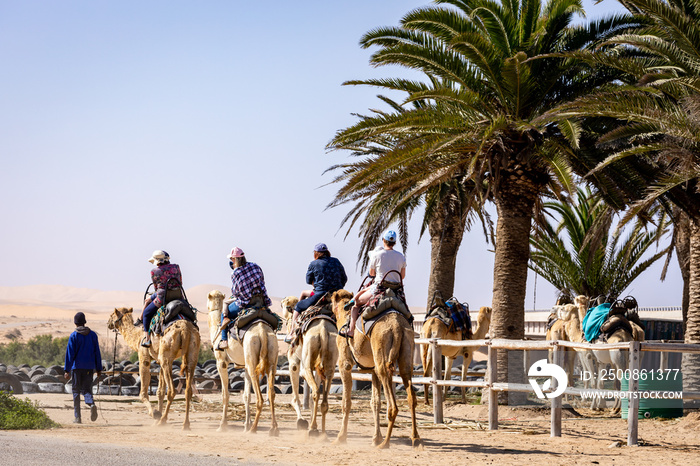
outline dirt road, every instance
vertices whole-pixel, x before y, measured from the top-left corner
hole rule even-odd
[[[205,395],[201,402],[196,402],[191,417],[192,431],[181,432],[183,403],[176,400],[169,424],[164,427],[154,427],[144,408],[131,397],[100,397],[100,416],[96,423],[72,424],[72,403],[70,395],[34,394],[21,396],[37,401],[53,419],[65,426],[57,430],[0,434],[0,438],[23,435],[40,449],[51,450],[55,444],[45,440],[85,442],[101,454],[132,454],[134,449],[153,456],[153,465],[174,457],[185,459],[194,454],[200,464],[217,464],[221,461],[270,464],[332,464],[345,465],[359,462],[377,465],[416,464],[554,464],[660,464],[669,465],[700,464],[700,412],[678,420],[644,420],[640,422],[640,447],[625,447],[627,423],[618,417],[596,415],[584,418],[564,417],[562,438],[551,438],[549,432],[549,409],[500,409],[500,431],[487,431],[487,407],[448,403],[445,410],[446,426],[433,426],[430,408],[420,403],[418,412],[419,432],[426,444],[420,450],[410,447],[410,420],[403,400],[390,450],[377,450],[371,446],[372,424],[368,397],[354,400],[348,444],[332,445],[340,426],[341,414],[339,397],[332,398],[328,420],[328,438],[311,438],[296,429],[296,418],[289,404],[290,395],[276,395],[280,437],[272,438],[267,435],[270,424],[269,406],[265,406],[258,434],[245,434],[242,429],[243,407],[239,396],[233,397],[229,431],[217,432],[221,406],[218,395]],[[610,447],[620,441],[622,446]],[[169,453],[161,458],[159,453]]]

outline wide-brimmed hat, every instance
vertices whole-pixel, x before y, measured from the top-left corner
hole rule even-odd
[[[239,247],[234,247],[231,251],[229,255],[227,257],[230,261],[234,258],[243,257],[245,254],[242,249],[238,248]]]
[[[328,249],[325,243],[319,243],[315,245],[314,250],[316,252],[328,252]]]
[[[170,257],[168,253],[162,250],[157,250],[153,252],[152,257],[148,259],[148,261],[154,264],[161,264],[161,263],[169,261]]]

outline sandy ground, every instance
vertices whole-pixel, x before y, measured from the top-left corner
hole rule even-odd
[[[380,465],[411,464],[520,464],[534,462],[545,464],[700,464],[700,412],[675,420],[640,420],[639,433],[641,447],[626,447],[627,423],[620,418],[581,410],[583,419],[565,413],[561,438],[550,438],[550,411],[546,408],[515,409],[500,407],[500,431],[487,431],[487,408],[448,401],[445,408],[445,425],[435,426],[432,422],[432,408],[420,402],[418,409],[419,433],[425,443],[421,449],[412,449],[410,442],[410,423],[404,399],[400,399],[400,413],[389,450],[378,451],[371,446],[373,430],[368,394],[355,397],[347,445],[332,445],[341,421],[340,395],[331,395],[327,438],[311,438],[296,429],[296,417],[291,408],[289,395],[277,395],[276,404],[281,433],[278,438],[270,438],[267,434],[270,424],[269,406],[265,406],[258,434],[243,434],[243,408],[240,395],[232,396],[229,431],[217,433],[221,412],[220,395],[204,395],[201,401],[195,403],[191,416],[192,431],[181,432],[184,404],[181,396],[177,396],[168,426],[154,427],[143,406],[132,397],[97,396],[100,416],[97,422],[90,423],[84,410],[85,425],[72,425],[72,401],[69,395],[31,394],[19,396],[38,402],[63,428],[46,431],[27,431],[26,435],[36,437],[38,449],[58,439],[112,445],[115,450],[128,447],[140,447],[146,452],[157,446],[164,451],[181,453],[184,458],[193,453],[237,461],[270,464],[346,464],[355,461]],[[86,313],[88,324],[102,339],[115,337],[105,326],[113,307],[138,306],[143,293],[129,292],[104,292],[57,287],[0,288],[0,343],[8,342],[7,333],[20,330],[19,340],[26,341],[36,335],[66,336],[74,330],[73,316],[78,309]],[[206,293],[214,288],[226,291],[225,287],[205,285],[187,290],[188,297],[198,309],[206,311]],[[209,341],[205,313],[199,317],[203,341]],[[622,446],[609,448],[614,442],[621,442]]]
[[[45,436],[113,445],[115,451],[122,447],[159,447],[166,451],[203,454],[245,462],[285,464],[347,464],[352,461],[380,465],[411,464],[583,464],[700,464],[700,412],[675,420],[640,420],[640,447],[625,447],[627,427],[626,421],[603,414],[579,419],[568,414],[563,421],[563,437],[551,438],[549,432],[549,410],[544,408],[520,409],[500,408],[500,431],[487,431],[487,407],[464,405],[451,401],[445,407],[445,426],[434,426],[430,408],[420,402],[418,409],[419,432],[424,442],[423,448],[415,449],[410,446],[410,420],[403,400],[390,450],[378,450],[371,446],[373,429],[367,395],[354,399],[347,445],[332,445],[341,422],[340,395],[331,397],[328,419],[328,438],[308,437],[305,432],[296,430],[295,416],[291,408],[289,395],[277,395],[276,404],[280,436],[274,439],[266,435],[270,425],[269,406],[264,407],[258,434],[247,434],[242,431],[243,408],[240,396],[233,397],[229,430],[217,433],[221,407],[219,394],[205,395],[201,401],[194,403],[191,417],[192,431],[181,431],[184,403],[178,395],[167,426],[155,427],[143,407],[131,397],[99,397],[100,416],[95,424],[87,421],[87,411],[83,412],[84,425],[72,425],[72,402],[69,395],[33,394],[20,396],[38,402],[52,418],[64,426],[58,430],[26,432],[40,443]],[[614,442],[621,442],[622,446],[610,447]]]

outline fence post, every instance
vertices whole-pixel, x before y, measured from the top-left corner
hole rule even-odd
[[[497,379],[497,349],[492,347],[491,343],[489,341],[487,363],[487,375],[489,384],[488,393],[489,419],[489,430],[498,430],[498,394],[493,388],[493,383],[495,383]]]
[[[627,446],[638,446],[638,423],[639,401],[637,397],[638,389],[638,377],[634,376],[636,369],[636,374],[639,374],[640,364],[640,342],[636,341],[630,342],[629,357],[629,392],[633,394],[628,400],[628,433]]]
[[[561,437],[562,404],[563,395],[561,395],[551,399],[551,430],[550,437]],[[553,353],[553,363],[563,368],[564,364],[564,348],[556,344]],[[556,390],[558,385],[556,378],[552,378],[551,386],[552,390]]]
[[[443,413],[443,388],[437,385],[437,381],[441,379],[442,369],[442,359],[441,348],[437,343],[437,339],[431,339],[430,342],[433,361],[432,373],[433,399],[434,421],[435,424],[441,424],[444,422]]]

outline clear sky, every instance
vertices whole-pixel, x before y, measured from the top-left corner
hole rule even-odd
[[[345,239],[338,226],[347,209],[324,210],[338,188],[324,186],[332,177],[322,174],[327,167],[348,160],[346,153],[326,153],[325,147],[336,131],[356,121],[353,115],[378,106],[377,89],[341,86],[343,80],[407,74],[399,68],[374,69],[367,64],[371,51],[358,47],[360,35],[375,27],[395,25],[408,10],[428,4],[426,0],[284,1],[260,2],[224,1],[65,1],[21,2],[0,0],[0,242],[0,286],[52,284],[108,290],[143,290],[149,282],[147,260],[154,249],[164,249],[181,265],[186,287],[204,284],[230,285],[227,252],[236,245],[264,269],[270,295],[282,297],[305,289],[304,276],[315,243],[325,242],[346,267],[353,291],[361,282],[355,264],[359,243],[356,230]],[[464,240],[458,260],[455,294],[475,308],[491,303],[493,257],[477,227]],[[631,288],[642,306],[680,305],[681,278],[675,259],[667,282],[659,283],[660,265],[642,276]],[[410,239],[406,285],[409,304],[425,306],[429,265],[429,238],[418,243],[417,224]],[[555,290],[541,278],[537,280],[537,308],[550,308]],[[620,6],[609,0],[589,10],[589,19]],[[534,280],[529,281],[526,308],[533,308]]]

